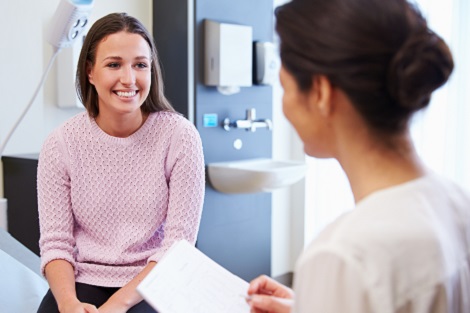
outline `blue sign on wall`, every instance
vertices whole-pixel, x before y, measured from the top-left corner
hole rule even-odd
[[[216,114],[204,114],[203,117],[203,126],[206,127],[217,127],[218,125],[218,115]]]

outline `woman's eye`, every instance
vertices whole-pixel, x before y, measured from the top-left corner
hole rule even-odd
[[[135,65],[137,66],[136,67],[143,69],[148,67],[149,66],[145,63],[139,63]]]
[[[110,68],[118,68],[119,66],[119,64],[117,63],[109,63],[107,66]]]

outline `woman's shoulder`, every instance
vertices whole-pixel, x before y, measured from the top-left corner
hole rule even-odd
[[[159,111],[161,112],[157,112],[151,113],[149,117],[152,117],[154,121],[158,123],[163,123],[167,125],[165,126],[172,126],[177,127],[181,125],[192,125],[192,123],[185,117],[181,114],[177,112],[165,111]]]
[[[437,175],[428,175],[419,179],[380,192],[358,203],[355,209],[347,213],[328,226],[311,244],[306,255],[306,259],[311,259],[324,253],[333,254],[339,257],[352,259],[368,268],[372,268],[376,265],[381,266],[384,260],[397,268],[404,268],[408,266],[411,259],[417,265],[426,263],[435,269],[439,268],[438,258],[445,249],[453,249],[457,251],[462,243],[458,236],[451,235],[470,227],[470,198],[459,186],[445,178]],[[441,243],[446,243],[444,248]]]
[[[45,143],[52,141],[56,141],[60,138],[64,138],[68,137],[72,134],[82,134],[84,130],[84,126],[88,124],[87,122],[89,119],[87,112],[82,112],[69,118],[63,122],[49,133],[46,138]]]
[[[87,124],[89,120],[89,116],[87,112],[82,112],[80,113],[75,115],[69,118],[63,122],[52,131],[51,134],[52,135],[59,133],[70,132],[78,131],[78,132],[82,131],[84,126],[87,125]]]
[[[197,130],[194,124],[181,114],[176,112],[162,111],[159,112],[151,113],[148,118],[151,119],[151,123],[156,130],[161,134],[166,131],[170,137],[174,137],[175,134],[185,133],[198,134]]]
[[[467,208],[467,212],[470,211],[470,185],[464,186],[451,179],[450,178],[435,174],[434,174],[429,177],[430,182],[429,183],[433,185],[435,191],[434,195],[448,198],[452,202],[460,207],[462,206]]]
[[[405,303],[412,300],[413,295],[418,295],[425,290],[429,290],[445,284],[447,278],[457,276],[468,251],[468,236],[461,236],[470,230],[470,200],[459,186],[445,178],[437,175],[429,175],[416,180],[381,192],[360,203],[357,207],[332,223],[307,247],[297,262],[296,271],[304,281],[311,278],[308,273],[320,274],[330,270],[343,274],[349,272],[358,273],[371,296],[376,298],[376,303],[383,303],[390,294],[397,298],[388,300],[397,303]]]

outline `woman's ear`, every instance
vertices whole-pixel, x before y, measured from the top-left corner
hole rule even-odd
[[[310,91],[311,105],[315,106],[322,116],[326,117],[330,115],[333,111],[333,103],[332,99],[333,91],[333,87],[329,79],[324,75],[314,75],[312,82],[312,87]]]
[[[90,84],[94,85],[92,71],[92,67],[90,63],[88,61],[87,63],[86,70],[89,82],[90,82]]]

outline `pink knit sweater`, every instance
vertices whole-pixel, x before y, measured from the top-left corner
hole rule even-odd
[[[183,238],[195,244],[201,215],[205,183],[204,162],[200,137],[194,126],[181,115],[167,112],[152,113],[138,131],[126,138],[111,137],[101,130],[92,118],[85,112],[70,119],[48,136],[40,153],[38,169],[38,196],[40,227],[41,268],[43,272],[48,262],[57,259],[67,260],[73,265],[77,282],[106,287],[121,287],[136,276],[149,261],[158,261],[174,241]]]

